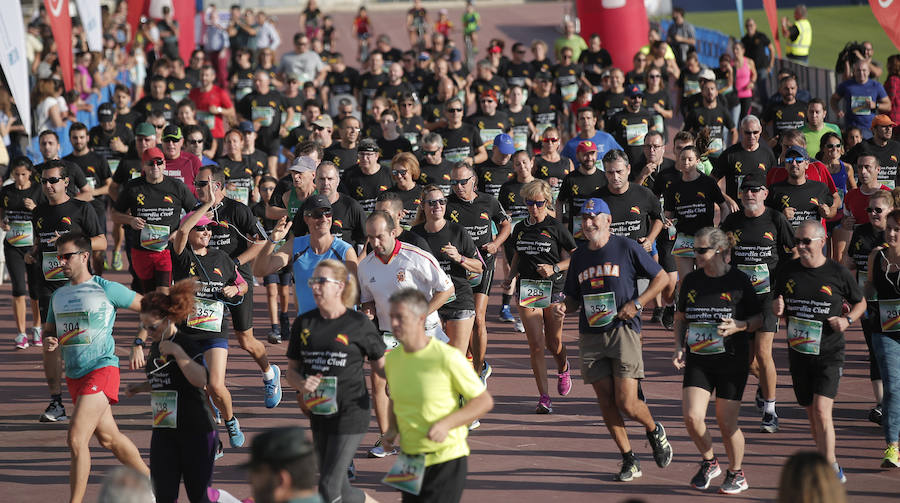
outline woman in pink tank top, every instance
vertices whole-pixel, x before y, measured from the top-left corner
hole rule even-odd
[[[745,57],[745,49],[743,45],[740,41],[735,41],[733,48],[735,59],[735,86],[741,107],[740,114],[741,119],[749,113],[753,91],[757,78],[756,68],[753,60]]]

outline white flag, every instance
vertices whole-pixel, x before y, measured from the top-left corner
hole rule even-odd
[[[25,31],[24,20],[19,2],[8,2],[4,7],[3,14],[0,18],[0,64],[8,82],[25,130],[30,135],[31,129],[31,108],[28,79],[29,71],[25,53]]]
[[[95,52],[103,52],[103,29],[102,25],[100,0],[76,0],[78,14],[85,31],[88,46],[90,51]]]

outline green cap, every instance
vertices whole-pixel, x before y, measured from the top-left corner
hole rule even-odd
[[[153,136],[156,134],[156,130],[154,126],[146,122],[142,122],[136,127],[135,132],[135,136]]]

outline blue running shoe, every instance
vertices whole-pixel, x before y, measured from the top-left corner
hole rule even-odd
[[[229,437],[231,447],[236,448],[241,447],[244,443],[245,437],[240,428],[240,425],[236,417],[232,417],[232,419],[225,422]]]
[[[280,404],[282,397],[282,389],[280,381],[281,375],[280,368],[276,365],[272,363],[271,368],[276,376],[271,380],[264,379],[265,399],[265,404],[267,408],[275,408]]]
[[[515,321],[514,317],[511,313],[510,307],[509,305],[505,305],[501,307],[499,315],[499,321],[506,323],[511,323]]]

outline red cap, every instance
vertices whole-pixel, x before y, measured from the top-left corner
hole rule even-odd
[[[879,114],[874,117],[872,123],[872,127],[881,126],[896,126],[897,124],[893,121],[891,119],[888,115],[884,114]]]
[[[164,159],[164,156],[161,150],[157,147],[153,147],[144,151],[142,155],[142,161],[146,162],[150,160],[159,158],[160,159]]]
[[[502,48],[498,45],[495,45],[491,47],[490,46],[489,51],[491,53],[500,53],[502,52]]]
[[[481,93],[480,97],[481,99],[488,98],[492,99],[493,101],[497,102],[498,100],[496,92],[492,89],[488,89]]]
[[[597,152],[597,146],[593,142],[589,140],[585,140],[578,144],[576,151],[577,153],[590,152]]]

